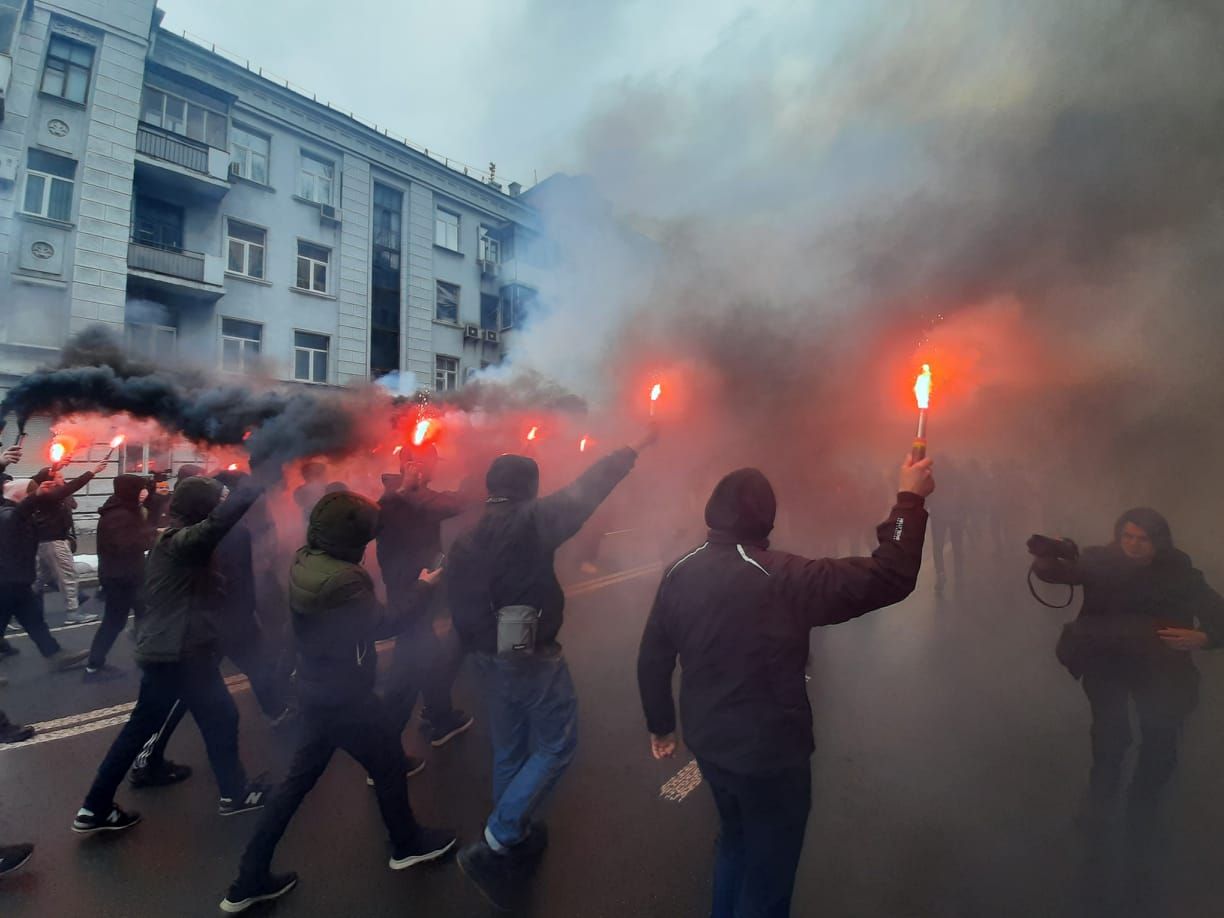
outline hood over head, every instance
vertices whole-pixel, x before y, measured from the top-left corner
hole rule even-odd
[[[743,468],[726,475],[715,487],[705,509],[705,521],[711,531],[730,535],[738,541],[760,542],[766,540],[773,529],[776,513],[776,499],[771,484],[762,472],[754,468]]]
[[[359,494],[345,491],[327,494],[316,503],[309,517],[307,536],[307,546],[352,563],[360,563],[367,545],[375,536],[379,514],[378,504]]]
[[[177,481],[182,481],[190,478],[202,476],[204,472],[203,466],[191,463],[187,463],[180,467],[176,476]]]
[[[117,476],[113,481],[114,493],[107,503],[113,500],[117,502],[132,503],[138,502],[141,492],[151,487],[149,479],[145,476],[128,473]]]
[[[213,478],[191,477],[180,481],[173,491],[168,512],[186,525],[193,525],[205,520],[221,501],[223,493],[223,486]]]
[[[517,455],[507,454],[496,458],[489,468],[486,478],[487,491],[491,499],[500,499],[512,501],[522,501],[534,499],[538,495],[539,485],[539,469],[537,463],[531,458]]]

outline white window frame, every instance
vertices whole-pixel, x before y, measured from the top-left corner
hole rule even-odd
[[[293,379],[298,382],[313,384],[324,385],[329,382],[331,336],[316,332],[300,329],[294,329],[294,352]],[[299,334],[304,334],[322,338],[327,342],[327,346],[324,350],[298,344],[298,338]],[[308,354],[309,368],[308,378],[302,378],[297,371],[297,356],[302,353]],[[321,354],[324,362],[322,379],[315,378],[318,369],[317,360]]]
[[[459,369],[460,363],[459,358],[448,355],[437,354],[435,358],[435,391],[453,391],[459,388]],[[444,365],[442,361],[449,361],[449,365]]]
[[[316,204],[335,206],[336,162],[302,148],[300,152],[298,183],[298,197]],[[307,162],[325,167],[325,175],[306,171]],[[320,192],[320,183],[325,183],[327,193],[324,197]]]
[[[270,163],[271,137],[234,122],[230,128],[231,171],[246,180],[265,186],[270,185]],[[263,142],[266,146],[264,151],[257,151],[240,141],[238,137],[239,133]],[[262,180],[254,176],[253,164],[259,159],[263,160],[264,177]],[[235,165],[239,166],[237,170],[231,169]]]
[[[308,263],[308,273],[307,277],[309,286],[303,287],[297,283],[298,277],[295,271],[295,289],[317,294],[328,294],[331,277],[330,265],[333,251],[330,247],[305,239],[299,239],[297,245],[297,266],[299,270],[303,262]],[[303,244],[325,251],[328,255],[325,261],[301,253]],[[321,265],[324,270],[324,283],[322,288],[315,287],[315,269]]]
[[[235,218],[226,217],[226,238],[225,255],[226,273],[257,280],[266,280],[267,268],[267,232],[266,228]],[[262,233],[264,242],[259,243],[233,236],[231,232],[231,224],[237,224]],[[233,244],[241,245],[242,249],[242,270],[237,270],[230,266],[230,252]],[[251,251],[254,247],[260,249],[261,255],[261,273],[257,274],[250,273]]]
[[[175,357],[177,353],[177,328],[156,323],[127,322],[125,326],[125,342],[129,350],[143,357],[161,360]],[[161,352],[159,338],[165,333],[169,333],[170,343],[169,353]],[[137,339],[137,333],[148,336],[148,347],[143,346]]]
[[[262,346],[263,324],[233,317],[221,316],[219,325],[220,341],[220,365],[222,370],[227,372],[246,373],[256,369],[262,353]],[[254,339],[225,334],[225,322],[228,320],[255,326],[259,328],[259,338]],[[226,367],[225,362],[225,346],[227,341],[239,342],[239,367]]]
[[[456,252],[460,251],[459,245],[461,222],[461,215],[442,206],[436,206],[435,211],[435,245]],[[443,219],[443,215],[453,218],[453,226],[447,221]],[[453,244],[451,244],[452,229],[453,231]]]
[[[49,37],[47,51],[39,84],[39,91],[43,94],[84,106],[88,100],[94,69],[97,62],[97,46],[52,31]],[[52,46],[57,40],[76,47],[88,49],[91,55],[90,66],[86,68],[71,59],[52,54]],[[60,61],[66,65],[62,72],[64,93],[57,93],[47,89],[48,64],[53,60]],[[82,98],[78,99],[68,96],[69,76],[74,68],[78,70],[84,69],[86,74],[85,85]]]
[[[176,135],[212,148],[225,149],[229,143],[229,119],[226,113],[186,98],[158,85],[146,86],[141,100],[140,117],[142,121]],[[182,130],[166,126],[166,112],[167,102],[170,98],[183,103]],[[145,101],[149,92],[155,92],[164,97],[158,122],[145,120]],[[203,137],[193,137],[188,133],[190,122],[189,110],[193,108],[201,110],[205,113]],[[221,119],[223,146],[215,147],[209,140],[208,120],[213,118]]]
[[[21,213],[61,222],[71,222],[73,197],[75,193],[75,178],[68,178],[29,167],[27,154],[27,163],[21,196]],[[62,216],[51,216],[50,211],[51,194],[54,181],[68,185],[68,213]],[[38,211],[33,211],[26,208],[30,178],[42,179],[43,188]],[[55,157],[72,163],[75,176],[76,162],[64,157]]]
[[[494,265],[500,265],[501,261],[500,254],[500,242],[491,235],[488,226],[481,225],[479,228],[477,260]]]

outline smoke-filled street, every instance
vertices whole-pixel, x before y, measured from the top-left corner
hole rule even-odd
[[[1085,846],[1071,823],[1088,767],[1087,712],[1077,688],[1052,656],[1062,617],[1035,605],[1023,587],[1023,563],[1010,565],[997,587],[978,581],[965,599],[935,600],[927,577],[913,598],[875,616],[815,633],[810,691],[817,727],[812,816],[796,889],[794,913],[865,916],[1010,916],[1099,914],[1081,908],[1078,890]],[[658,575],[652,572],[622,582],[575,589],[566,645],[581,702],[582,736],[579,756],[548,815],[553,841],[522,914],[549,917],[698,914],[707,908],[716,819],[706,787],[697,787],[677,803],[660,798],[660,788],[692,758],[683,751],[668,763],[650,759],[631,664]],[[175,740],[174,756],[202,770],[181,787],[120,792],[121,800],[147,814],[143,824],[124,836],[83,845],[67,831],[74,801],[117,726],[28,746],[0,750],[5,822],[27,825],[40,848],[32,871],[0,888],[0,908],[7,917],[59,914],[212,916],[257,815],[219,819],[198,733],[184,729]],[[467,916],[493,913],[450,861],[406,876],[387,871],[377,811],[360,768],[340,756],[296,819],[277,856],[277,865],[302,872],[302,886],[275,911],[288,917],[330,914]],[[1204,666],[1204,705],[1190,722],[1157,879],[1152,915],[1215,915],[1214,838],[1224,811],[1216,773],[1224,742],[1210,726],[1220,713],[1224,670],[1214,660]],[[474,835],[489,806],[488,737],[467,673],[459,680],[458,698],[477,713],[477,728],[430,757],[427,769],[409,781],[414,805],[430,821]],[[41,720],[68,718],[131,701],[135,681],[85,688],[72,676],[46,677],[23,641],[5,705]],[[288,742],[269,733],[241,680],[237,684],[244,756],[252,767],[283,768]],[[87,630],[66,632],[64,644],[84,644]]]

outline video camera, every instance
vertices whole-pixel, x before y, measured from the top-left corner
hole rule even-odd
[[[1040,558],[1052,558],[1071,561],[1078,559],[1079,551],[1077,544],[1071,539],[1049,537],[1034,533],[1027,542],[1027,550],[1034,556]]]

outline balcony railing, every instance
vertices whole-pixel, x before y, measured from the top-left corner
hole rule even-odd
[[[207,175],[209,171],[209,151],[207,145],[171,133],[147,124],[138,124],[136,149],[138,153],[178,165],[197,172]]]
[[[129,243],[128,256],[128,265],[130,269],[140,270],[201,283],[205,283],[205,258],[203,254],[148,244],[133,240]]]

